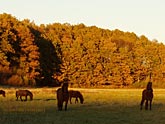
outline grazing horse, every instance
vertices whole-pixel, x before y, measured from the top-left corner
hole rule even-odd
[[[0,94],[4,97],[7,97],[5,95],[5,91],[4,90],[0,90]]]
[[[63,103],[65,102],[65,112],[67,110],[67,106],[69,98],[68,85],[68,83],[63,83],[62,88],[59,88],[57,91],[57,102],[58,110],[61,111],[63,107]]]
[[[150,106],[150,110],[151,110],[151,106],[153,97],[153,95],[152,82],[148,82],[146,89],[144,89],[142,93],[142,97],[141,104],[139,105],[141,105],[140,109],[142,110],[142,108],[144,101],[146,101],[145,104],[145,109],[148,110],[148,100],[150,103],[149,102]]]
[[[32,99],[33,101],[33,96],[32,92],[31,92],[28,90],[20,90],[16,91],[16,96],[17,100],[16,98],[17,101],[20,96],[21,101],[23,101],[22,96],[26,97],[25,98],[24,102],[25,101],[27,101],[27,96],[29,96],[31,101]]]
[[[83,96],[79,91],[69,90],[69,96],[70,104],[72,104],[71,99],[73,98],[71,97],[76,98],[75,101],[76,104],[78,101],[78,97],[80,99],[80,103],[83,104],[84,99]]]

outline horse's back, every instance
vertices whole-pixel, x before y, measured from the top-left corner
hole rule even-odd
[[[29,95],[33,95],[32,92],[31,92],[28,90],[17,90],[16,93],[17,96],[20,95],[24,96]]]
[[[24,91],[26,91],[28,95],[33,95],[31,91],[27,90]]]
[[[73,90],[69,90],[69,96],[72,97],[74,96],[74,91]]]
[[[72,97],[76,97],[80,96],[81,93],[79,91],[69,90],[69,96]]]
[[[17,90],[16,92],[16,96],[22,95],[22,96],[26,95],[26,94],[25,90]]]

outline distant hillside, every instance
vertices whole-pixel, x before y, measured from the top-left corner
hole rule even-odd
[[[134,32],[124,32],[117,29],[113,30],[102,29],[95,26],[86,26],[83,24],[73,25],[66,23],[64,24],[56,23],[45,25],[43,24],[39,26],[27,19],[21,21],[9,14],[0,14],[0,84],[8,85],[23,86],[59,86],[62,82],[64,78],[69,78],[71,87],[122,87],[143,87],[147,81],[152,80],[154,87],[165,87],[165,45],[156,41],[151,41],[143,35],[139,37]]]

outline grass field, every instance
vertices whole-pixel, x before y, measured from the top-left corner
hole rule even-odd
[[[75,89],[81,91],[85,99],[84,104],[72,104],[68,104],[68,111],[57,111],[57,102],[55,93],[56,89],[50,88],[44,88],[30,89],[34,95],[34,100],[25,102],[16,101],[15,94],[16,89],[12,88],[4,89],[6,92],[6,98],[0,96],[0,123],[5,124],[21,124],[19,123],[28,124],[165,124],[165,89],[154,89],[154,96],[152,110],[147,111],[138,109],[140,108],[139,104],[141,99],[141,95],[142,89]]]

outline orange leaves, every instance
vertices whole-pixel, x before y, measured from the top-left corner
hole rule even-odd
[[[113,31],[103,29],[93,26],[88,27],[83,24],[74,25],[57,23],[46,25],[42,25],[38,26],[28,20],[20,21],[8,14],[0,14],[0,66],[5,67],[12,68],[13,75],[18,75],[11,78],[11,81],[21,79],[19,83],[26,84],[32,81],[33,83],[37,79],[40,85],[45,85],[63,80],[65,77],[69,78],[73,85],[86,87],[93,86],[99,86],[105,81],[110,82],[110,85],[117,86],[117,87],[130,86],[135,82],[140,83],[146,81],[149,75],[152,71],[154,81],[157,82],[163,81],[165,83],[162,76],[165,70],[165,48],[164,44],[160,44],[156,41],[151,41],[143,35],[139,37],[136,34],[128,32],[124,32],[117,29]]]

